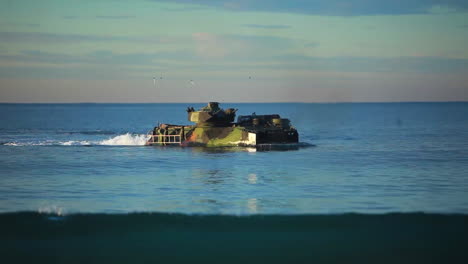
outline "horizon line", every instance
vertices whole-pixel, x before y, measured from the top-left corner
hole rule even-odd
[[[231,103],[242,104],[253,104],[251,103],[260,104],[284,104],[288,103],[295,104],[353,104],[351,103],[361,104],[370,103],[368,104],[377,103],[386,103],[390,104],[395,103],[468,103],[468,100],[446,100],[444,101],[333,101],[313,102],[287,101],[258,102],[253,101],[249,102],[223,101],[224,102],[214,101],[186,102],[0,102],[0,104],[71,104],[133,104],[191,104],[201,104],[211,102],[217,102],[222,104],[226,103],[233,104]]]

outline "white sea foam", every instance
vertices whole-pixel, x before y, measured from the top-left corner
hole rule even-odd
[[[38,207],[38,212],[42,214],[54,214],[60,216],[61,216],[65,215],[65,211],[64,208],[56,205],[50,205],[48,206],[43,206],[39,208]]]
[[[126,146],[140,146],[145,145],[148,139],[148,135],[134,134],[126,133],[128,134],[121,135],[105,140],[100,141],[98,144],[101,145],[107,145]]]
[[[49,141],[45,141],[43,142],[10,142],[3,144],[6,146],[39,146],[54,145]]]
[[[143,134],[135,134],[128,133],[121,135],[117,136],[104,140],[97,141],[77,140],[61,141],[49,140],[33,142],[7,142],[2,145],[9,146],[90,146],[94,145],[117,146],[140,146],[145,145],[146,141],[148,140],[148,136]]]
[[[68,141],[64,142],[58,142],[59,145],[67,146],[80,145],[92,145],[92,142],[86,141]]]
[[[6,146],[20,146],[19,143],[13,142],[9,142],[4,144]]]

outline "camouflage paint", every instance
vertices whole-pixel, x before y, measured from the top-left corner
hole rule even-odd
[[[247,132],[243,128],[239,127],[196,127],[192,132],[190,137],[182,144],[188,146],[200,146],[215,147],[238,146],[256,146],[255,135],[256,134]]]
[[[158,145],[175,144],[183,146],[229,147],[236,146],[257,146],[258,144],[283,143],[298,143],[298,134],[296,129],[290,126],[289,119],[281,119],[279,115],[275,114],[271,115],[260,115],[240,116],[237,123],[234,123],[235,113],[238,110],[232,108],[224,110],[218,107],[218,103],[214,102],[210,102],[207,106],[196,112],[192,107],[187,108],[188,120],[197,123],[193,126],[185,126],[166,124],[162,124],[154,128],[150,136],[163,138],[161,140],[153,141],[149,140],[146,145]],[[181,141],[174,141],[173,135],[182,135]],[[165,140],[168,136],[170,141]]]

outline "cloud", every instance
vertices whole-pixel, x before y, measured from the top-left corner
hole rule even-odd
[[[0,26],[13,27],[24,27],[33,28],[40,27],[40,24],[38,23],[0,23]]]
[[[287,1],[281,0],[240,0],[236,1],[228,0],[221,0],[217,1],[211,0],[201,0],[196,2],[200,6],[205,6],[234,11],[261,11],[274,12],[295,13],[315,15],[328,15],[345,16],[368,15],[387,15],[418,14],[431,13],[434,7],[443,7],[455,10],[467,11],[468,7],[468,1],[464,0],[447,0],[443,1],[435,0],[353,0],[346,1],[340,0],[312,0],[308,1],[300,0],[291,0]],[[167,2],[193,5],[193,0],[150,0],[156,2]]]
[[[212,53],[207,49],[198,50],[194,53],[183,51],[148,53],[117,53],[107,50],[100,50],[84,54],[69,54],[46,52],[35,50],[27,50],[15,55],[0,55],[0,77],[9,77],[33,78],[39,76],[58,79],[74,77],[82,79],[96,78],[101,75],[110,76],[115,79],[130,77],[135,74],[141,75],[151,71],[160,70],[167,72],[191,72],[195,71],[211,75],[216,72],[229,72],[238,73],[246,71],[259,72],[348,72],[371,73],[468,73],[468,59],[460,59],[437,57],[408,57],[386,58],[352,57],[313,57],[296,54],[274,56],[256,55],[253,59],[250,55],[242,56],[231,54],[229,50],[216,51]],[[213,36],[209,34],[196,34],[195,37],[202,41],[212,41]],[[199,60],[200,56],[209,56],[204,60]],[[222,60],[212,56],[225,56]]]
[[[118,79],[124,76],[126,77],[130,75],[129,69],[119,69],[115,67],[110,67],[86,66],[64,67],[40,66],[0,66],[0,78],[4,78],[8,79],[12,78],[23,79],[80,79],[84,80],[107,79]]]
[[[194,33],[193,32],[192,37],[195,43],[195,47],[197,55],[201,57],[216,58],[220,58],[225,57],[228,51],[226,45],[223,40],[214,34],[202,32]]]
[[[168,8],[162,8],[160,9],[164,11],[175,12],[184,12],[199,11],[208,10],[209,8],[201,6],[188,6],[186,7]]]
[[[385,72],[428,73],[445,73],[468,72],[468,59],[463,59],[439,57],[395,57],[391,58],[373,57],[314,57],[299,55],[280,55],[272,59],[276,62],[267,67],[273,69],[280,69],[289,70],[302,69],[325,71],[352,72]]]
[[[148,53],[115,53],[109,50],[98,50],[90,53],[73,55],[69,54],[59,53],[45,52],[38,50],[25,50],[18,54],[12,55],[0,55],[0,61],[28,62],[33,63],[62,64],[70,64],[107,65],[135,65],[139,66],[154,65],[162,64],[157,60],[166,60],[170,59],[175,60],[181,60],[187,56],[187,54],[183,52],[170,52]]]
[[[98,19],[109,19],[113,20],[124,19],[132,19],[137,17],[134,15],[98,15],[94,17]],[[63,19],[71,20],[75,19],[79,19],[81,18],[86,19],[93,18],[91,17],[82,17],[74,15],[65,15],[67,16],[62,16]]]
[[[64,43],[73,42],[100,41],[112,41],[133,40],[129,37],[111,36],[83,35],[79,34],[59,34],[51,33],[29,32],[0,32],[0,42],[20,42],[43,43],[58,43],[56,42]]]
[[[141,60],[136,63],[145,63],[144,58],[157,56],[159,59],[162,55],[166,59],[182,59],[177,54],[183,55],[183,61],[194,61],[202,58],[206,60],[225,58],[231,61],[236,61],[248,59],[252,60],[257,58],[268,57],[281,50],[286,50],[296,44],[293,39],[271,36],[239,35],[234,35],[216,34],[204,32],[196,32],[189,36],[169,37],[160,36],[148,37],[134,36],[136,37],[107,36],[64,34],[42,33],[0,32],[0,42],[20,43],[25,42],[51,44],[49,43],[74,44],[84,42],[112,42],[121,41],[159,43],[161,48],[165,46],[172,49],[172,44],[183,44],[185,51],[174,53],[143,53],[123,54],[101,51],[94,54],[81,54],[80,56],[70,57],[65,54],[47,53],[43,51],[24,51],[15,55],[6,55],[0,56],[1,59],[6,60],[32,61],[37,60],[49,63],[68,63],[80,61],[81,62],[92,62],[91,58],[100,56],[96,63],[107,61],[118,63],[117,58],[131,60],[140,56]]]
[[[271,56],[271,52],[288,49],[294,45],[294,41],[292,39],[279,37],[269,36],[241,35],[231,35],[215,34],[203,32],[192,33],[196,54],[200,57],[208,59],[221,58],[229,59],[233,61],[236,61],[244,59],[251,59],[259,58],[263,56],[267,57]]]
[[[130,15],[98,15],[100,16],[96,16],[96,18],[101,19],[127,19],[136,18],[136,16]]]
[[[253,28],[268,29],[287,29],[292,27],[289,25],[270,25],[252,24],[245,24],[241,26]]]
[[[125,41],[146,42],[164,44],[168,44],[178,42],[180,43],[182,40],[186,40],[187,38],[170,37],[160,36],[137,37],[115,36],[95,35],[73,34],[59,34],[53,33],[31,32],[0,32],[0,42],[19,42],[42,43],[67,43],[94,42],[117,41]]]
[[[303,46],[305,47],[315,48],[318,47],[320,44],[318,42],[310,42],[312,43],[308,43]]]
[[[108,78],[115,79],[130,78],[136,74],[140,74],[150,71],[165,69],[175,69],[178,62],[184,61],[185,58],[190,56],[182,51],[176,52],[142,53],[117,53],[107,50],[99,50],[84,54],[71,54],[48,52],[37,50],[26,50],[14,55],[0,55],[0,77],[7,78],[44,78],[61,79],[65,78],[92,79]]]
[[[440,57],[396,57],[392,58],[374,57],[313,57],[298,55],[280,55],[282,56],[257,58],[253,61],[245,60],[239,60],[229,64],[223,63],[200,64],[202,70],[222,70],[229,71],[250,70],[255,71],[272,70],[284,72],[336,72],[349,73],[353,72],[358,73],[407,73],[411,74],[464,73],[468,73],[468,59],[460,59]]]

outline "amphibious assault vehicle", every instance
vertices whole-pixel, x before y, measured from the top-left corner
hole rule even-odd
[[[197,111],[192,107],[187,108],[188,120],[195,123],[195,125],[184,125],[160,124],[148,133],[149,138],[146,145],[169,145],[192,146],[220,147],[237,146],[247,146],[251,147],[258,146],[262,144],[285,144],[298,143],[298,133],[296,129],[290,125],[290,119],[282,118],[278,114],[264,115],[242,115],[237,118],[237,122],[234,122],[237,109],[231,108],[223,110],[219,107],[219,103],[215,102],[211,102],[207,105]]]

